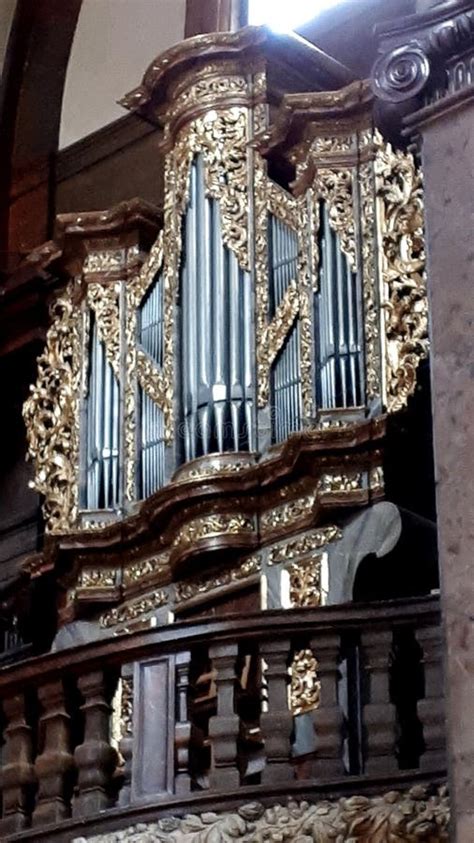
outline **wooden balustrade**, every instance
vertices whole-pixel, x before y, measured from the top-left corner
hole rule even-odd
[[[416,776],[443,774],[443,711],[440,665],[439,612],[437,597],[414,601],[395,601],[378,606],[360,605],[259,613],[247,616],[170,625],[39,657],[0,670],[0,691],[4,724],[1,838],[55,839],[61,828],[77,828],[79,823],[104,821],[124,809],[129,817],[148,806],[185,805],[216,793],[220,799],[235,798],[240,788],[248,799],[250,784],[253,796],[278,788],[326,787],[356,790],[381,775],[395,783],[405,774],[397,752],[397,732],[405,727],[397,712],[403,710],[403,683],[392,676],[394,662],[402,676],[404,652],[415,654],[416,669],[421,671],[420,691],[405,706],[417,719],[421,747]],[[312,711],[306,711],[295,750],[295,718],[290,706],[290,665],[300,648],[310,648],[319,684]],[[344,745],[353,710],[359,722],[350,725],[354,756],[363,758],[363,770],[358,777],[347,761]],[[357,661],[360,668],[346,687],[348,671],[340,665]],[[396,658],[392,654],[393,640],[413,641],[413,648],[398,646]],[[341,699],[356,695],[359,704],[342,709]],[[315,732],[306,752],[303,739],[308,729]]]

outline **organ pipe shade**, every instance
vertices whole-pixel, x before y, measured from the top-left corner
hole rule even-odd
[[[219,203],[205,194],[203,158],[199,155],[193,161],[190,174],[189,200],[184,223],[184,251],[182,259],[180,286],[181,319],[180,328],[181,360],[181,450],[184,461],[213,452],[240,451],[254,448],[253,415],[254,410],[253,347],[252,315],[253,305],[250,274],[240,268],[234,253],[223,244]]]
[[[315,298],[315,346],[317,361],[315,368],[316,378],[316,393],[319,407],[324,409],[357,407],[364,404],[363,367],[363,333],[361,307],[357,275],[352,270],[348,257],[342,250],[338,236],[330,226],[329,215],[326,205],[322,201],[320,208],[319,254],[320,258],[319,291]]]
[[[87,434],[86,438],[84,506],[88,510],[106,510],[115,509],[119,504],[119,472],[120,404],[120,388],[112,367],[106,356],[104,344],[99,338],[95,316],[91,313],[91,324],[89,350],[87,395],[86,404]]]

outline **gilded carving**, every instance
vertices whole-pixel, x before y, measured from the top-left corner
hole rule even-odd
[[[330,542],[341,538],[343,532],[337,527],[331,524],[331,526],[319,528],[309,532],[302,536],[274,547],[270,551],[268,559],[268,565],[290,562],[298,558],[321,548]]]
[[[204,479],[216,476],[237,474],[255,465],[255,457],[251,454],[238,456],[232,453],[224,453],[207,456],[204,461],[197,464],[194,461],[183,466],[176,472],[173,478],[173,482],[178,483]]]
[[[317,554],[308,559],[295,562],[289,567],[290,589],[290,600],[293,608],[314,607],[321,605],[322,601],[321,569],[322,561],[322,554]]]
[[[280,505],[263,513],[260,521],[260,525],[262,533],[266,533],[279,528],[294,524],[306,519],[311,516],[315,503],[316,498],[315,494],[309,494],[299,498]]]
[[[114,371],[115,377],[120,378],[120,313],[119,308],[120,282],[112,284],[91,283],[87,284],[87,302],[95,313],[98,336],[104,345],[106,356]]]
[[[131,677],[121,678],[122,687],[121,692],[120,728],[122,738],[133,735],[133,680]]]
[[[274,361],[284,344],[286,338],[298,314],[299,308],[299,295],[296,282],[292,280],[286,290],[279,304],[274,317],[270,323],[265,327],[261,340],[263,346],[266,350],[266,363],[269,370]],[[267,380],[269,376],[268,370],[265,375]]]
[[[57,297],[50,310],[52,322],[47,334],[45,351],[38,359],[38,374],[36,384],[30,388],[31,393],[24,405],[23,414],[27,430],[28,456],[34,463],[36,473],[31,486],[44,497],[43,509],[46,530],[51,533],[68,532],[77,519],[78,495],[78,454],[79,448],[78,403],[80,380],[80,316],[73,302],[73,285],[72,283]]]
[[[361,164],[359,175],[362,235],[362,279],[364,310],[365,358],[365,369],[366,393],[369,401],[381,396],[381,374],[380,321],[379,298],[377,290],[377,277],[378,267],[375,216],[375,188],[373,167],[372,163]]]
[[[264,841],[278,841],[282,843],[325,843],[330,840],[339,843],[427,843],[448,843],[450,836],[449,826],[450,818],[449,800],[446,787],[430,788],[420,785],[416,785],[407,791],[391,791],[375,796],[345,796],[337,800],[304,801],[297,802],[290,798],[287,803],[268,806],[255,802],[243,805],[234,811],[220,814],[210,811],[178,817],[165,817],[154,823],[145,824],[89,838],[90,843],[142,843],[145,834],[151,839],[168,843],[209,843],[215,841],[236,840],[242,843],[260,843]],[[75,838],[71,843],[87,843],[86,838]]]
[[[117,585],[118,573],[116,569],[95,569],[84,567],[81,572],[77,584],[79,588],[87,589],[108,588],[114,587]]]
[[[168,570],[169,553],[165,552],[154,557],[127,564],[123,571],[123,582],[125,586],[131,586],[136,585],[143,581],[148,579],[152,576],[159,576],[165,574]]]
[[[84,274],[104,273],[114,271],[120,271],[123,267],[125,259],[125,249],[114,249],[112,250],[105,250],[89,253],[85,259],[83,266],[83,270]]]
[[[263,341],[264,334],[267,328],[269,313],[268,269],[268,214],[267,191],[269,183],[266,170],[266,165],[262,157],[256,152],[254,160],[254,218],[255,222],[254,241],[254,266],[256,309],[255,319],[256,331],[256,355],[257,361],[258,405],[261,409],[268,404],[270,387],[269,378],[269,367],[267,357],[267,350]]]
[[[312,320],[313,298],[317,283],[319,261],[317,232],[319,227],[319,210],[318,203],[314,201],[313,192],[309,189],[307,197],[303,196],[298,202],[299,220],[298,275],[299,301],[300,331],[300,370],[303,418],[311,419],[314,414],[313,387],[313,361],[314,357]]]
[[[199,153],[203,155],[206,191],[220,204],[223,242],[237,255],[240,266],[244,269],[250,270],[248,242],[248,196],[247,165],[248,113],[246,108],[236,106],[218,111],[212,110],[194,121],[181,132],[173,149],[167,157],[167,161],[175,170],[174,201],[178,213],[184,212],[189,195],[188,177],[193,157]]]
[[[319,480],[318,487],[321,493],[344,493],[359,490],[363,488],[364,476],[362,472],[357,472],[350,474],[339,473],[337,474],[323,474]]]
[[[261,556],[257,554],[247,558],[237,566],[220,571],[211,576],[194,578],[176,583],[175,594],[177,603],[179,604],[198,596],[207,594],[222,587],[244,580],[253,575],[258,573],[261,569]]]
[[[315,138],[310,147],[310,151],[316,155],[339,154],[342,152],[350,152],[354,147],[354,135],[348,135],[346,136],[319,136]]]
[[[156,590],[151,594],[125,604],[119,607],[115,607],[103,614],[100,618],[100,627],[107,628],[121,623],[125,623],[138,618],[147,613],[157,609],[166,604],[168,599],[166,591],[160,590]]]
[[[323,200],[327,204],[329,219],[329,223],[338,236],[341,248],[348,258],[354,272],[357,268],[357,252],[355,228],[355,217],[353,203],[353,172],[349,169],[334,169],[318,168],[313,186],[315,197]]]
[[[306,649],[295,652],[289,671],[290,673],[290,708],[294,716],[313,711],[319,707],[320,699],[321,684],[317,677],[318,662],[313,653],[310,649]]]
[[[239,514],[235,515],[229,514],[213,514],[193,519],[185,525],[179,530],[172,543],[173,548],[180,548],[189,546],[202,539],[217,536],[227,535],[250,534],[255,531],[254,518]]]
[[[381,264],[384,295],[383,307],[385,316],[386,354],[386,370],[385,403],[389,412],[397,411],[406,404],[416,385],[416,372],[419,362],[428,354],[428,309],[424,269],[425,265],[423,230],[423,200],[421,175],[417,170],[412,155],[394,150],[379,137],[379,147],[375,160],[377,207],[381,241]]]

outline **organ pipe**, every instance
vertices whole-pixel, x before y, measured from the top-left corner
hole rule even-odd
[[[99,338],[96,322],[92,315],[87,402],[86,414],[87,418],[86,471],[85,496],[84,506],[87,510],[114,509],[119,505],[119,481],[120,395],[119,384],[112,367],[106,356],[103,342]]]
[[[352,270],[347,255],[342,251],[337,234],[331,228],[328,211],[325,204],[321,202],[320,263],[319,292],[315,299],[315,324],[317,333],[318,357],[316,369],[316,386],[320,406],[325,409],[357,407],[364,403],[362,377],[363,365],[361,312],[357,288],[357,276]]]
[[[252,300],[249,274],[241,269],[234,253],[223,244],[219,203],[205,194],[203,156],[197,156],[192,165],[190,177],[190,196],[185,219],[184,232],[185,252],[181,272],[181,348],[183,455],[185,460],[215,452],[247,450],[254,447],[253,414],[252,340],[251,336]]]

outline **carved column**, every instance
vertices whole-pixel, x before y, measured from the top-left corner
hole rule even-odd
[[[288,705],[288,660],[290,645],[288,639],[278,640],[266,641],[260,646],[260,654],[266,666],[264,675],[267,683],[268,705],[268,711],[261,714],[261,728],[265,745],[266,765],[262,773],[262,783],[267,784],[285,781],[293,779],[293,769],[290,763],[291,746],[290,739],[292,728],[292,718]]]
[[[471,843],[474,831],[474,731],[472,713],[474,694],[474,626],[472,619],[474,600],[474,532],[471,525],[474,508],[473,462],[474,444],[474,394],[472,376],[474,369],[474,300],[472,284],[474,261],[471,214],[474,191],[474,83],[466,68],[474,55],[474,10],[470,0],[434,4],[405,29],[399,24],[381,33],[380,58],[373,70],[374,89],[392,111],[398,102],[403,110],[405,131],[419,141],[424,179],[427,267],[430,316],[432,399],[441,593],[445,638],[446,708],[448,728],[448,764],[452,810],[452,841]]]
[[[175,792],[180,795],[189,793],[191,788],[191,780],[189,772],[189,747],[191,735],[191,724],[188,718],[189,673],[191,657],[190,652],[178,653],[175,660],[176,669],[176,714],[175,737]]]
[[[70,718],[66,711],[64,689],[61,681],[53,681],[39,688],[38,697],[43,709],[39,724],[40,738],[42,749],[35,763],[35,771],[38,782],[37,804],[33,816],[33,825],[56,823],[70,815],[70,800],[74,762],[73,756],[70,750]]]
[[[133,704],[134,700],[133,689],[134,664],[123,665],[121,677],[122,687],[120,705],[120,728],[121,738],[119,744],[119,751],[123,761],[123,782],[118,801],[121,806],[129,805],[131,798],[131,788],[133,745]]]
[[[75,748],[74,757],[78,771],[78,792],[74,802],[73,811],[74,816],[83,817],[98,813],[110,806],[111,777],[117,763],[117,753],[109,742],[111,708],[108,701],[105,679],[102,670],[78,678],[78,687],[84,699],[82,710],[84,714],[84,742]]]
[[[28,800],[35,779],[32,761],[32,751],[31,728],[27,723],[25,711],[25,699],[23,694],[19,694],[3,701],[3,710],[7,723],[4,733],[4,763],[1,769],[1,786],[3,805],[3,817],[0,824],[0,834],[4,835],[20,831],[28,825]]]
[[[237,644],[226,644],[210,648],[209,654],[213,667],[217,672],[216,678],[217,714],[209,720],[209,734],[212,744],[212,766],[209,779],[211,789],[226,790],[239,786],[240,780],[237,762],[237,740],[239,732],[239,718],[235,711],[235,690],[236,676],[235,669],[238,652]]]
[[[342,734],[343,714],[338,702],[338,680],[340,676],[338,665],[338,660],[340,652],[340,637],[336,635],[322,635],[312,640],[311,648],[318,662],[317,674],[320,682],[320,699],[318,707],[313,714],[313,718],[316,735],[316,750],[317,758],[313,765],[313,774],[317,779],[345,774],[342,757]]]
[[[363,723],[365,734],[364,771],[369,774],[387,773],[398,769],[395,751],[396,747],[396,710],[390,700],[389,685],[389,673],[392,639],[392,632],[383,630],[362,633],[361,639],[363,663],[367,678],[368,701],[363,708]]]
[[[443,689],[442,648],[443,639],[440,627],[428,627],[417,631],[417,640],[423,651],[424,676],[425,694],[424,698],[418,701],[417,708],[418,715],[423,728],[423,737],[425,745],[425,751],[420,759],[420,768],[426,770],[444,770],[446,761],[446,734]]]

